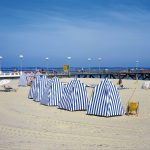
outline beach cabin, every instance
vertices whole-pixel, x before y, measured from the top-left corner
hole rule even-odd
[[[72,111],[82,110],[86,110],[88,105],[88,100],[86,88],[86,85],[82,83],[78,80],[76,78],[69,83],[67,85],[64,89],[63,92],[62,97],[58,105],[58,108],[67,110]]]
[[[39,75],[41,76],[37,75],[33,81],[31,87],[29,91],[28,97],[29,99],[33,99],[34,94],[36,90],[37,86],[40,81],[40,79],[46,79],[46,76]]]
[[[62,92],[64,87],[63,83],[61,83],[57,77],[53,77],[55,78],[52,78],[51,82],[47,85],[44,91],[42,98],[40,99],[40,103],[44,105],[51,106],[57,106],[62,96]]]
[[[123,106],[120,99],[119,94],[117,89],[113,83],[107,79],[104,79],[103,81],[94,88],[93,94],[91,98],[91,100],[88,107],[87,114],[101,116],[108,117],[113,116],[117,116],[124,115],[124,111]]]
[[[39,102],[41,99],[43,95],[44,91],[47,86],[48,85],[53,81],[50,79],[40,79],[38,83],[37,84],[35,91],[33,94],[33,100],[37,102]]]
[[[20,77],[19,80],[18,86],[27,86],[27,75],[23,73]]]

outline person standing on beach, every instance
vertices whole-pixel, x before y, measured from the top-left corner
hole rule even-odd
[[[120,78],[117,84],[122,88],[123,88],[122,78],[121,80]]]

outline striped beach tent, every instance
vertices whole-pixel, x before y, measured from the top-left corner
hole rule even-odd
[[[64,88],[63,93],[61,100],[58,105],[58,109],[59,108],[71,111],[82,110],[86,110],[88,105],[88,100],[86,88],[86,85],[82,83],[78,80],[77,79],[76,77],[74,80],[73,80]]]
[[[36,90],[37,86],[40,81],[40,79],[43,79],[44,78],[45,80],[46,76],[36,76],[32,83],[31,87],[29,91],[28,97],[29,99],[33,99],[34,94]]]
[[[100,84],[95,87],[91,100],[88,107],[87,114],[102,116],[108,117],[112,116],[116,116],[123,115],[124,113],[123,105],[122,105],[117,88],[114,86],[112,82],[107,79],[104,79]]]
[[[46,79],[48,78],[44,79],[46,78],[42,79],[44,78],[40,79],[38,83],[37,84],[35,91],[33,94],[33,100],[39,102],[41,99],[43,95],[45,89],[47,85],[51,83],[53,81],[50,79]]]
[[[20,77],[19,82],[19,84],[17,85],[22,86],[27,86],[27,75],[23,73]]]
[[[62,96],[62,91],[64,87],[63,83],[61,83],[57,77],[53,77],[51,81],[46,87],[44,91],[43,95],[40,101],[41,104],[49,106],[57,106],[59,101],[60,101],[60,100]]]

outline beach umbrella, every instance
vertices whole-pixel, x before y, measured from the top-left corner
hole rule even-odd
[[[58,109],[59,108],[71,111],[82,110],[86,110],[88,105],[88,100],[86,88],[86,85],[82,83],[78,80],[77,79],[76,77],[74,80],[73,80],[69,83],[67,85],[64,89],[62,95],[62,97],[58,105]]]
[[[40,101],[41,104],[49,106],[57,106],[62,96],[62,91],[64,87],[63,83],[61,83],[57,77],[53,77],[55,78],[52,78],[51,82],[47,85],[45,89],[42,97]]]
[[[122,105],[117,88],[114,86],[112,82],[107,79],[104,79],[101,83],[97,85],[94,89],[93,95],[92,95],[90,103],[88,107],[87,114],[94,115],[109,117],[110,116],[114,116],[123,115],[124,113],[123,105]]]

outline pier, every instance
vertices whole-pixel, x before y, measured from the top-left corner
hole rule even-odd
[[[61,78],[66,77],[70,77],[85,78],[102,78],[117,79],[129,79],[138,80],[136,79],[141,80],[150,80],[150,72],[111,72],[103,73],[87,72],[80,73],[78,72],[71,72],[67,73],[52,73],[48,74],[48,78],[49,76],[50,78],[56,76]]]
[[[69,78],[73,77],[82,78],[101,78],[118,79],[125,79],[138,80],[136,79],[141,80],[150,80],[150,70],[139,71],[135,71],[137,70],[131,72],[125,71],[112,71],[114,70],[106,71],[97,72],[99,71],[92,71],[91,69],[91,72],[84,72],[72,71],[68,72],[60,71],[59,72],[53,71],[46,73],[47,72],[42,72],[43,74],[47,74],[48,77],[51,78],[55,76],[59,77],[60,78]],[[20,72],[12,72],[8,73],[4,73],[0,74],[0,79],[4,79],[9,78],[11,79],[16,78],[20,78]],[[33,71],[28,71],[31,72]]]

